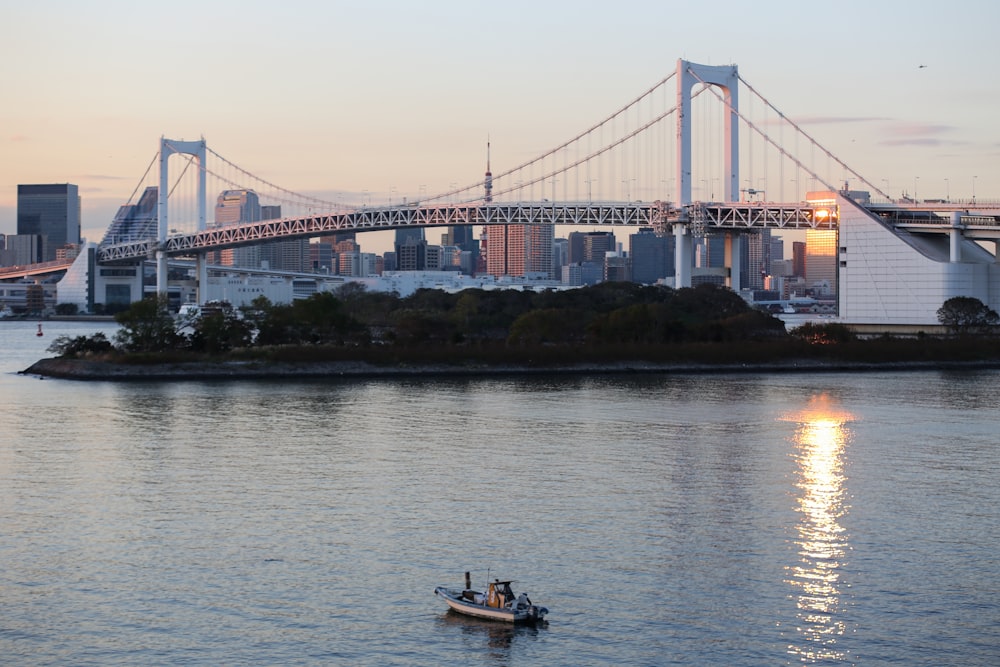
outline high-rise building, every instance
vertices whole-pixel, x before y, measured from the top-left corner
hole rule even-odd
[[[804,278],[806,274],[806,243],[801,241],[793,241],[793,258],[792,256],[793,271],[792,275],[799,277]]]
[[[698,240],[696,252],[696,266],[703,268],[720,268],[725,266],[725,233],[711,233]]]
[[[593,231],[591,232],[570,232],[568,240],[568,253],[567,262],[572,263],[594,262],[603,264],[606,253],[616,249],[616,241],[613,232],[603,231]]]
[[[478,264],[480,249],[480,241],[474,238],[474,231],[472,226],[469,225],[449,227],[447,232],[442,235],[441,246],[454,246],[458,248],[462,251],[468,252],[472,263],[466,262],[471,268],[470,270],[462,269],[464,273],[475,274],[475,268]]]
[[[756,233],[744,235],[745,242],[742,244],[746,249],[745,265],[746,269],[745,278],[741,285],[746,288],[758,290],[764,289],[764,279],[770,270],[771,252],[771,229],[763,229]]]
[[[0,253],[0,266],[11,266],[37,263],[42,261],[42,236],[34,234],[26,235],[7,235],[6,240],[6,249]]]
[[[76,184],[37,184],[18,185],[17,212],[17,235],[38,235],[41,239],[41,261],[51,261],[56,259],[56,250],[69,244],[79,244],[81,240],[81,201]]]
[[[551,278],[553,274],[552,253],[552,245],[554,237],[554,225],[489,225],[486,232],[488,236],[487,253],[487,271],[490,275],[519,277],[544,275]]]
[[[675,240],[672,234],[658,236],[652,228],[640,228],[638,233],[629,235],[629,256],[631,260],[632,281],[643,284],[653,284],[661,279],[673,276],[675,271],[675,263],[674,248]]]
[[[323,273],[332,273],[335,269],[335,263],[333,259],[333,250],[331,244],[321,241],[310,243],[309,247],[310,267],[312,271]]]
[[[785,259],[784,254],[784,239],[780,236],[772,236],[771,241],[770,258],[772,263],[775,261],[779,261]]]
[[[605,258],[604,267],[603,280],[607,282],[627,282],[631,280],[631,275],[629,269],[629,258],[622,253],[609,251]]]
[[[273,270],[297,272],[304,272],[309,270],[310,264],[308,238],[268,242],[260,245],[260,265]],[[281,205],[261,205],[260,221],[281,219]]]
[[[489,225],[484,228],[483,236],[486,244],[486,273],[495,276],[530,277],[541,276],[552,278],[554,274],[552,255],[552,246],[554,238],[554,225]],[[488,141],[487,148],[487,166],[484,178],[484,202],[488,203],[492,202],[492,177]]]
[[[817,297],[835,297],[837,293],[838,268],[837,245],[837,230],[829,230],[807,229],[806,236],[805,275],[807,288],[812,290]]]
[[[224,190],[218,197],[215,209],[215,225],[220,226],[232,224],[257,222],[261,220],[261,208],[258,196],[252,189]],[[217,263],[226,266],[234,266],[250,268],[260,268],[261,250],[260,245],[254,245],[226,249],[219,251]]]

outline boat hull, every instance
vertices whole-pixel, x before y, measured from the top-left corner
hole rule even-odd
[[[548,609],[530,605],[522,609],[500,608],[491,607],[468,600],[462,596],[462,592],[444,587],[436,587],[435,594],[444,599],[451,609],[459,613],[475,617],[509,623],[534,623],[542,621]]]

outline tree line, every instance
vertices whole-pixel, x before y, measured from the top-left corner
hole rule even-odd
[[[285,304],[276,304],[261,296],[239,309],[223,301],[209,304],[190,317],[177,317],[168,310],[165,297],[153,297],[136,302],[115,316],[120,328],[111,341],[99,334],[74,338],[59,337],[49,349],[65,357],[117,353],[133,354],[170,353],[225,355],[241,351],[286,348],[332,348],[359,353],[363,350],[445,350],[518,349],[630,350],[712,344],[804,341],[810,344],[846,343],[856,338],[843,324],[810,324],[787,332],[781,319],[753,307],[730,289],[707,284],[679,289],[623,282],[608,282],[570,290],[523,291],[470,289],[455,293],[425,288],[403,298],[394,293],[369,292],[362,285],[350,283],[333,292],[322,292]],[[957,334],[993,330],[998,315],[977,300],[959,296],[946,302],[938,312],[939,320]]]

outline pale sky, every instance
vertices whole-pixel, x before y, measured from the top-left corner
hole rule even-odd
[[[893,196],[919,187],[922,196],[1000,198],[1000,78],[995,70],[1000,63],[1000,4],[995,0],[786,2],[550,1],[384,1],[343,2],[173,0],[169,2],[5,1],[0,13],[0,233],[16,233],[16,186],[20,183],[76,183],[82,196],[84,236],[99,241],[118,206],[126,202],[156,151],[160,137],[205,140],[217,152],[250,171],[290,190],[361,201],[358,193],[441,191],[482,178],[486,136],[491,137],[493,172],[531,158],[598,121],[675,70],[678,58],[705,64],[737,64],[744,79],[870,182],[888,186]]]

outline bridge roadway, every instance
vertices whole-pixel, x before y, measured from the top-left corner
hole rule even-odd
[[[948,233],[954,229],[960,229],[963,237],[974,240],[1000,241],[1000,206],[994,203],[923,203],[901,206],[894,204],[873,204],[866,207],[885,224],[895,229],[917,234],[937,234]],[[959,214],[957,220],[951,219],[955,212]]]
[[[787,204],[745,202],[739,203],[696,203],[677,208],[669,202],[582,202],[560,203],[543,201],[537,202],[424,205],[414,204],[383,208],[369,207],[346,211],[223,226],[196,232],[169,236],[163,243],[153,239],[121,239],[100,245],[97,260],[103,264],[123,263],[152,257],[160,250],[168,256],[185,256],[207,251],[272,241],[321,236],[346,231],[358,232],[418,227],[507,224],[538,225],[653,227],[662,232],[668,232],[674,223],[691,225],[695,233],[717,230],[744,230],[764,228],[793,229],[831,229],[836,227],[837,212],[830,207],[799,203]]]
[[[75,259],[61,260],[63,259],[23,265],[0,267],[0,280],[8,280],[16,278],[26,278],[34,276],[42,276],[67,270],[73,263]]]

